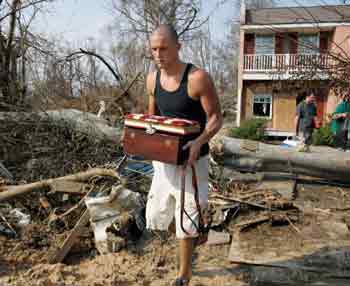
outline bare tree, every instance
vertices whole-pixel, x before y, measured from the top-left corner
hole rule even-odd
[[[180,36],[184,35],[190,31],[194,30],[202,24],[198,19],[198,13],[201,7],[201,0],[131,0],[127,1],[121,0],[112,0],[113,7],[117,14],[123,16],[127,21],[127,26],[126,31],[135,33],[136,34],[144,39],[155,27],[162,23],[172,24],[178,32]]]
[[[30,35],[29,26],[37,13],[41,3],[46,2],[52,2],[49,0],[29,0],[25,1],[17,0],[13,0],[12,2],[6,1],[0,1],[0,93],[8,109],[11,105],[15,105],[22,101],[26,90],[26,55],[28,47],[35,42],[33,40],[30,45],[29,36]],[[27,10],[32,9],[32,14],[27,22],[25,21],[22,12],[25,8]],[[19,66],[21,66],[21,70],[17,70]]]

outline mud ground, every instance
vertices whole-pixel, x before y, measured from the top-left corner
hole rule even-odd
[[[157,235],[146,233],[138,243],[131,243],[120,252],[104,255],[99,255],[93,246],[92,233],[87,230],[77,247],[73,248],[63,263],[54,265],[46,264],[47,258],[54,247],[53,242],[58,243],[60,239],[49,234],[43,225],[30,225],[21,239],[11,239],[0,236],[0,286],[48,286],[52,285],[67,286],[105,286],[130,285],[169,286],[176,277],[178,262],[176,247],[176,240],[173,235],[162,239]],[[350,189],[335,187],[315,185],[299,185],[297,203],[313,211],[302,213],[302,219],[292,225],[272,225],[268,222],[251,227],[240,234],[240,239],[248,245],[245,255],[249,255],[249,246],[252,252],[264,251],[270,247],[275,250],[280,249],[281,256],[286,249],[303,252],[303,247],[309,247],[308,241],[312,238],[331,242],[333,246],[339,240],[339,246],[346,241],[350,246],[350,233],[336,227],[337,223],[348,226],[350,215]],[[190,286],[207,286],[258,285],[251,274],[252,266],[235,264],[231,263],[228,259],[231,244],[218,246],[201,245],[196,249],[193,261],[193,277]],[[242,209],[241,213],[226,226],[224,231],[233,232],[235,223],[258,214],[248,209]]]

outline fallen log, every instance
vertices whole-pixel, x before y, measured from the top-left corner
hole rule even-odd
[[[289,148],[280,146],[261,143],[248,140],[243,140],[234,138],[222,137],[223,158],[223,163],[227,168],[238,169],[254,172],[264,171],[265,172],[282,172],[294,174],[298,174],[327,179],[329,180],[350,183],[350,154],[339,151],[333,148],[325,147],[312,147],[312,152],[308,153],[298,152],[295,148],[289,147]]]
[[[53,186],[59,181],[74,181],[79,182],[86,181],[95,176],[108,176],[120,179],[119,178],[119,174],[116,171],[108,169],[97,168],[93,168],[86,171],[77,173],[62,177],[51,179],[49,179],[37,182],[21,185],[10,185],[0,186],[0,202],[11,199],[20,195],[26,194],[31,192],[37,189],[41,189],[47,187],[51,188]]]
[[[121,131],[120,129],[109,126],[107,121],[103,119],[98,117],[94,114],[73,109],[64,109],[60,110],[53,110],[42,112],[33,113],[19,112],[0,112],[0,122],[17,122],[22,124],[29,120],[33,120],[33,117],[37,118],[38,122],[47,120],[54,124],[63,124],[67,127],[85,134],[87,134],[91,137],[97,140],[107,139],[117,143],[121,142],[120,141]]]

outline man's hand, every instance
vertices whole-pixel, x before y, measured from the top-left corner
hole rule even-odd
[[[333,119],[337,119],[346,118],[348,117],[348,114],[346,113],[340,113],[333,115]]]
[[[343,114],[342,112],[342,117],[345,119],[349,117],[349,113],[345,112]]]
[[[187,163],[187,165],[191,166],[192,165],[196,162],[200,155],[200,152],[202,144],[195,140],[187,142],[187,143],[183,148],[183,150],[185,150],[189,148],[189,157]]]
[[[120,145],[123,146],[124,145],[125,133],[125,129],[123,128],[120,139]]]

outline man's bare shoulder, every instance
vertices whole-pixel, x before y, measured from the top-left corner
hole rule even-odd
[[[199,81],[199,82],[205,80],[205,81],[210,80],[210,76],[208,72],[204,69],[197,67],[195,67],[195,66],[191,68],[189,75],[189,81],[191,81],[191,83],[195,83]]]
[[[192,68],[189,74],[188,80],[189,86],[189,95],[194,98],[198,98],[205,94],[206,94],[210,91],[216,92],[211,78],[208,72],[205,70],[201,68],[193,67],[195,68]]]

